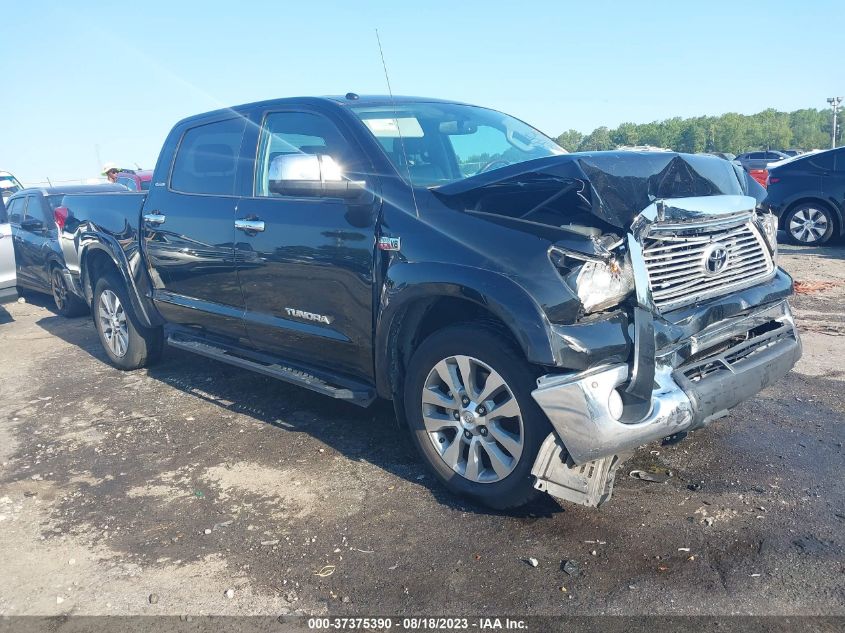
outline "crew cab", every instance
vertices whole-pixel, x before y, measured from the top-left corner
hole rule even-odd
[[[129,371],[156,361],[164,343],[362,406],[389,398],[433,473],[449,489],[496,508],[516,507],[541,492],[593,507],[610,499],[615,470],[635,447],[707,425],[786,374],[801,355],[801,346],[788,303],[793,280],[777,266],[776,218],[759,207],[765,192],[736,165],[715,157],[664,152],[604,152],[569,154],[536,129],[504,113],[464,104],[420,98],[361,97],[351,93],[343,97],[278,99],[203,114],[178,122],[164,143],[148,193],[65,195],[63,236],[68,270],[93,308],[95,326],[111,363]]]

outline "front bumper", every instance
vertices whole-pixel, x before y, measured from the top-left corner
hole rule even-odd
[[[611,457],[667,436],[699,427],[727,414],[728,410],[780,379],[790,370],[801,356],[801,344],[788,303],[783,300],[711,325],[687,340],[657,351],[654,383],[650,403],[625,403],[620,417],[612,415],[610,401],[615,390],[627,381],[629,373],[627,364],[604,366],[569,375],[547,375],[538,379],[538,388],[531,394],[549,418],[572,464],[580,465]],[[547,471],[547,464],[540,464],[542,453],[535,467],[535,473]]]

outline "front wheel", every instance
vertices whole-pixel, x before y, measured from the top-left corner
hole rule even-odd
[[[449,490],[496,509],[514,508],[526,503],[537,495],[531,470],[542,442],[551,431],[551,425],[530,394],[536,386],[536,373],[512,344],[497,332],[476,326],[461,325],[447,328],[427,338],[413,356],[409,365],[404,394],[405,411],[415,444],[434,474]]]
[[[822,204],[814,203],[803,203],[790,210],[784,221],[784,227],[790,242],[799,245],[822,245],[829,241],[833,235],[834,229],[834,222],[833,215],[829,208]]]
[[[163,346],[163,338],[161,328],[145,328],[139,321],[133,310],[122,281],[114,274],[109,273],[100,278],[96,283],[93,301],[94,322],[102,344],[112,364],[121,369],[132,370],[147,366],[155,362],[160,356]]]

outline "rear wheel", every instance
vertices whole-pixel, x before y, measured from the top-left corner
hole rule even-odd
[[[128,299],[124,285],[115,274],[111,273],[100,278],[97,282],[95,288],[93,306],[94,321],[102,344],[112,364],[121,369],[128,370],[137,369],[154,363],[160,356],[163,346],[163,338],[161,328],[145,328],[137,318]]]
[[[82,300],[69,290],[63,271],[58,267],[54,267],[51,271],[50,279],[51,283],[51,290],[57,313],[65,317],[72,317],[81,316],[85,314],[89,311],[87,306]]]
[[[409,364],[404,397],[405,411],[415,444],[437,478],[450,490],[493,508],[506,509],[525,504],[537,495],[531,470],[541,444],[551,430],[550,424],[532,397],[536,374],[517,349],[504,337],[490,329],[462,325],[451,327],[432,335],[421,344]]]
[[[789,241],[794,244],[801,245],[819,245],[824,244],[830,240],[834,232],[834,218],[830,209],[825,205],[813,202],[800,204],[789,211],[784,221],[784,226]]]

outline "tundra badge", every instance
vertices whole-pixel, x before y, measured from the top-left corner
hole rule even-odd
[[[333,320],[327,316],[287,307],[285,308],[287,315],[293,317],[301,319],[323,323],[328,325]]]

